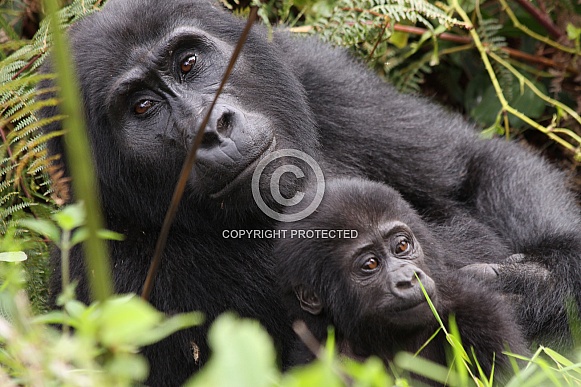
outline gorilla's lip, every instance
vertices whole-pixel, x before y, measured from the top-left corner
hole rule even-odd
[[[225,195],[231,191],[240,184],[240,182],[247,178],[248,175],[254,172],[255,168],[263,157],[275,150],[276,146],[276,138],[274,135],[270,143],[254,160],[249,163],[247,167],[242,170],[235,178],[228,183],[221,189],[219,191],[209,195],[211,199],[216,199],[221,197]]]
[[[393,310],[396,313],[405,313],[409,311],[411,311],[416,308],[423,305],[425,302],[426,304],[426,299],[422,299],[424,300],[419,300],[416,302],[411,302],[407,304]]]
[[[394,313],[406,313],[425,306],[426,305],[428,305],[427,301],[425,298],[421,298],[407,303],[401,307],[395,308],[391,311]]]

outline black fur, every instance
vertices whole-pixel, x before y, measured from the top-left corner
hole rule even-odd
[[[480,229],[467,219],[440,226],[426,224],[395,190],[383,184],[361,179],[335,179],[327,182],[325,195],[316,212],[302,220],[283,225],[281,237],[275,248],[278,282],[292,320],[302,320],[320,342],[325,342],[328,326],[334,326],[338,347],[349,356],[359,357],[378,356],[388,363],[398,351],[405,350],[414,353],[422,347],[439,327],[415,276],[420,280],[447,328],[449,315],[454,315],[463,343],[469,355],[473,353],[485,374],[489,376],[495,363],[497,377],[511,366],[508,357],[502,352],[508,349],[515,353],[524,354],[528,353],[521,329],[516,322],[513,308],[500,294],[482,282],[447,267],[447,261],[469,261],[483,254],[505,257],[508,250],[502,245],[485,241],[475,246],[471,239],[465,240],[466,233]],[[446,340],[442,332],[421,351],[422,357],[447,365]],[[356,238],[334,237],[300,238],[299,230],[347,230],[356,232]],[[307,362],[314,356],[298,344],[294,354],[296,362]],[[396,243],[404,239],[409,251],[399,254],[394,252]],[[365,270],[362,266],[370,260],[377,264],[373,270]]]
[[[205,311],[209,322],[225,309],[260,319],[281,346],[284,359],[292,335],[287,318],[275,294],[271,240],[224,240],[223,229],[254,229],[275,227],[251,199],[250,180],[252,166],[229,187],[231,181],[276,138],[275,148],[298,148],[317,158],[329,175],[362,176],[385,181],[398,190],[418,211],[436,221],[464,213],[495,232],[512,254],[523,254],[497,269],[504,291],[520,296],[519,317],[528,337],[554,346],[569,339],[564,302],[572,296],[579,304],[581,287],[579,212],[561,174],[540,158],[514,144],[499,140],[483,141],[465,120],[417,96],[402,95],[342,50],[335,49],[312,38],[295,37],[278,30],[271,41],[265,28],[255,25],[211,121],[166,248],[150,302],[167,313],[195,310]],[[104,8],[75,24],[70,33],[97,170],[102,201],[108,228],[127,234],[127,240],[110,244],[116,290],[120,292],[140,292],[153,250],[186,150],[215,91],[244,24],[219,6],[204,0],[110,0]],[[206,326],[182,332],[145,352],[152,364],[151,383],[155,385],[176,385],[207,360]],[[76,249],[72,255],[72,276],[79,279],[80,298],[88,298],[81,253]],[[180,61],[189,54],[196,54],[196,63],[188,74],[181,74]],[[145,99],[154,104],[145,115],[135,115],[135,106]],[[192,341],[202,349],[198,364],[191,355]],[[63,151],[58,139],[50,145],[52,154]],[[54,294],[58,292],[59,270],[54,274]],[[287,193],[299,188],[285,181]],[[182,34],[180,43],[165,41]],[[535,276],[545,268],[551,276]],[[60,129],[56,123],[47,130]]]

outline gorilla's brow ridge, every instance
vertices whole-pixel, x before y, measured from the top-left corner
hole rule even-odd
[[[402,231],[405,231],[406,233],[410,233],[410,229],[406,224],[402,222],[397,220],[382,222],[378,228],[379,234],[383,237]]]
[[[206,35],[203,31],[193,27],[177,27],[169,36],[159,40],[153,44],[152,48],[147,56],[151,58],[151,62],[153,66],[158,68],[167,62],[168,58],[172,56],[178,47],[186,42],[191,42],[192,46],[199,45],[216,49],[216,44],[210,39]],[[118,80],[112,86],[108,92],[106,102],[107,106],[112,106],[120,95],[130,93],[132,88],[143,81],[145,77],[153,68],[147,68],[143,66],[133,65],[129,70],[119,76]]]
[[[359,237],[362,235],[370,235],[373,240],[374,237],[378,237],[381,239],[394,234],[400,231],[406,231],[406,233],[409,233],[409,228],[403,223],[399,221],[395,220],[381,223],[376,230],[375,227],[369,227],[373,229],[373,233],[361,233]],[[353,252],[353,256],[357,256],[369,250],[375,244],[372,242],[368,242],[358,246]],[[365,236],[362,237],[365,238]]]

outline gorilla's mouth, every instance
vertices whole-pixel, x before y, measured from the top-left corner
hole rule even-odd
[[[427,305],[426,299],[424,297],[411,300],[406,300],[396,307],[392,309],[392,312],[397,313],[406,313],[412,311],[417,308],[421,308],[425,303]]]
[[[390,311],[388,319],[399,326],[407,326],[414,327],[420,325],[425,325],[429,321],[433,321],[434,316],[425,298],[423,301],[416,303],[410,304],[400,307],[395,310]]]
[[[258,155],[255,159],[250,162],[246,168],[245,168],[235,177],[221,189],[219,191],[209,195],[211,199],[216,199],[224,196],[230,192],[242,182],[247,180],[250,181],[248,178],[254,171],[260,161],[267,155],[274,151],[276,147],[276,138],[274,135],[269,145],[265,148],[263,152]]]

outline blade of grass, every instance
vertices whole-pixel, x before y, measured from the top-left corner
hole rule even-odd
[[[113,288],[111,278],[110,264],[105,242],[98,237],[98,233],[103,227],[103,220],[100,208],[100,203],[97,195],[98,185],[95,175],[91,157],[86,156],[91,154],[86,131],[84,117],[80,103],[81,99],[76,76],[68,42],[60,28],[58,14],[57,0],[45,0],[44,4],[50,21],[54,42],[52,58],[57,75],[56,82],[60,89],[60,94],[62,99],[61,112],[67,116],[63,121],[63,126],[66,130],[65,135],[65,147],[70,164],[72,182],[77,199],[84,202],[87,215],[87,227],[89,235],[83,246],[86,260],[87,275],[93,299],[103,300],[111,294]]]

